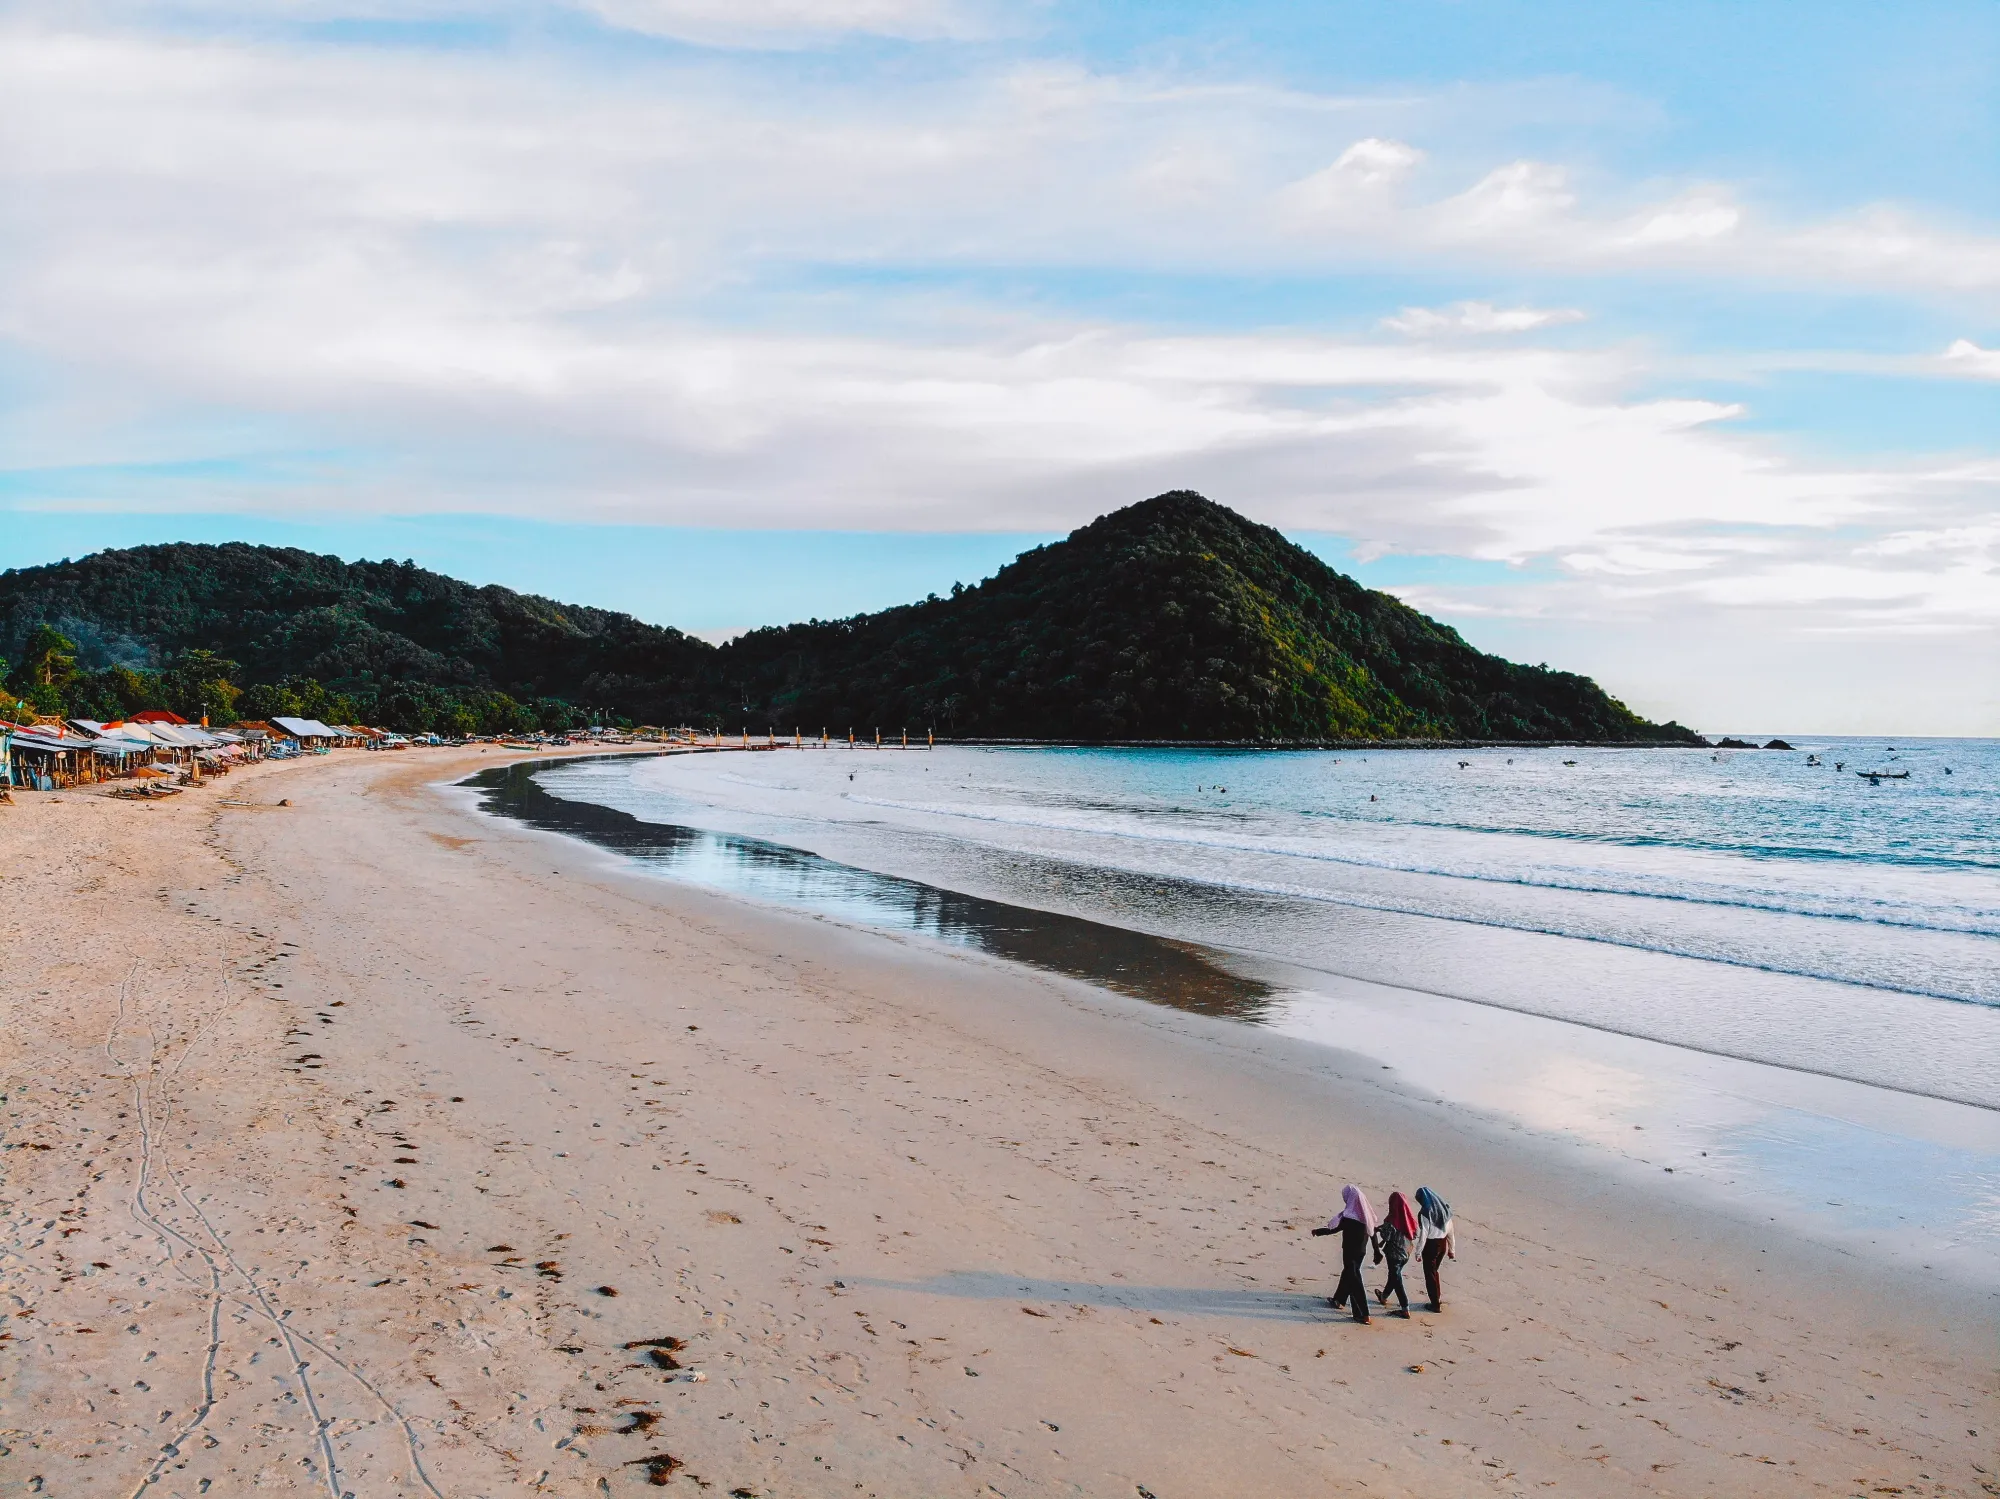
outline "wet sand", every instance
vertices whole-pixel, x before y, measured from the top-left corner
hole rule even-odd
[[[497,762],[497,754],[348,755],[254,770],[150,808],[77,793],[0,808],[0,926],[6,958],[0,1169],[0,1472],[9,1490],[57,1495],[639,1493],[655,1485],[738,1495],[1713,1494],[2000,1493],[1993,1298],[1793,1238],[1664,1185],[1642,1187],[1444,1109],[1362,1059],[997,961],[625,875],[594,850],[471,815],[427,783]],[[1308,1237],[1351,1178],[1377,1196],[1427,1180],[1455,1202],[1463,1241],[1444,1312],[1356,1325],[1328,1311],[1329,1242]]]

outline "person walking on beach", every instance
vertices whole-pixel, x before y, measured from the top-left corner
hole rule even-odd
[[[1387,1266],[1387,1280],[1378,1297],[1387,1310],[1392,1294],[1400,1303],[1399,1316],[1409,1317],[1409,1301],[1403,1280],[1403,1269],[1417,1240],[1418,1226],[1417,1216],[1408,1198],[1399,1190],[1391,1193],[1385,1217],[1375,1230],[1373,1236],[1375,1262]]]
[[[1422,1267],[1431,1311],[1440,1312],[1442,1308],[1440,1269],[1442,1261],[1448,1257],[1455,1259],[1455,1228],[1449,1205],[1427,1186],[1418,1188],[1416,1195],[1419,1222],[1418,1229]]]
[[[1367,1291],[1363,1280],[1362,1265],[1375,1224],[1374,1215],[1365,1195],[1357,1185],[1349,1184],[1343,1188],[1343,1209],[1323,1226],[1312,1231],[1315,1237],[1339,1233],[1342,1237],[1342,1273],[1330,1304],[1336,1311],[1344,1305],[1351,1305],[1354,1320],[1364,1324],[1370,1321]]]

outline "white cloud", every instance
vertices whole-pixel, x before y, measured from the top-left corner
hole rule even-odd
[[[1138,169],[1134,178],[1145,196],[1156,201],[1183,207],[1197,206],[1227,195],[1239,175],[1238,165],[1229,154],[1209,140],[1184,141],[1168,147]]]
[[[1280,211],[1285,218],[1306,224],[1349,219],[1362,214],[1381,213],[1392,204],[1394,190],[1410,177],[1425,157],[1423,151],[1398,140],[1369,137],[1350,144],[1333,163],[1284,187],[1279,195]]]
[[[1988,350],[1968,339],[1960,338],[1950,344],[1942,357],[1949,372],[1983,378],[2000,379],[2000,350]]]
[[[1644,249],[1709,243],[1732,235],[1741,223],[1741,211],[1718,192],[1700,192],[1645,209],[1623,233],[1614,231],[1613,242],[1637,249]]]
[[[1383,320],[1383,327],[1411,336],[1430,337],[1464,334],[1482,335],[1519,333],[1585,320],[1586,314],[1579,309],[1552,309],[1529,307],[1500,308],[1486,302],[1464,301],[1441,308],[1405,307],[1398,315]]]
[[[575,0],[583,8],[615,27],[714,46],[735,47],[780,47],[809,45],[852,33],[911,39],[966,38],[990,33],[996,20],[987,8],[961,0]]]
[[[1367,188],[1390,186],[1406,178],[1423,159],[1423,152],[1403,142],[1371,137],[1359,141],[1348,147],[1328,171],[1338,174],[1343,181]]]
[[[1991,292],[2000,286],[2000,237],[1939,229],[1895,208],[1875,206],[1819,224],[1773,231],[1760,250],[1777,273],[1789,261],[1800,275],[1855,284],[1914,286],[1932,294],[1949,291]]]
[[[1565,169],[1553,164],[1522,160],[1496,168],[1458,196],[1438,206],[1437,218],[1448,233],[1471,238],[1508,238],[1545,233],[1567,218],[1577,201]]]
[[[1823,633],[1992,631],[2000,476],[1991,465],[1815,464],[1745,431],[1734,404],[1650,395],[1661,373],[1643,347],[1551,348],[1502,337],[1580,321],[1580,308],[1470,301],[1401,309],[1373,336],[1165,333],[896,281],[897,271],[1028,266],[1252,276],[1360,264],[1497,281],[1502,267],[1747,276],[2000,292],[1993,239],[1870,212],[1787,226],[1714,186],[1620,190],[1531,158],[1446,168],[1420,150],[1417,107],[1100,74],[1056,62],[922,78],[766,75],[746,53],[596,71],[510,52],[443,54],[283,47],[18,27],[0,32],[0,191],[16,209],[0,248],[0,340],[37,389],[35,409],[0,413],[0,440],[13,467],[194,460],[270,444],[304,456],[244,477],[187,479],[155,491],[179,506],[489,511],[701,524],[1059,529],[1134,497],[1186,484],[1292,530],[1339,531],[1366,548],[1551,563],[1557,582],[1438,597],[1465,614],[1628,625],[1743,610]],[[1998,355],[1963,339],[1906,372],[1994,377]],[[886,1],[812,12],[886,30],[932,12]],[[784,38],[802,6],[731,9]],[[91,501],[134,503],[110,477]]]

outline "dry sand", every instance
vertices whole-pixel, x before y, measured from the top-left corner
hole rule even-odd
[[[57,1495],[635,1493],[653,1484],[739,1496],[1515,1494],[2000,1494],[1992,1298],[1888,1272],[1626,1180],[1442,1109],[1355,1059],[983,960],[627,876],[592,851],[476,818],[427,784],[501,759],[435,751],[260,767],[153,808],[76,793],[0,807],[0,921],[8,985],[0,1052],[0,1492]],[[1327,1311],[1332,1241],[1307,1237],[1351,1176],[1377,1195],[1429,1180],[1456,1204],[1463,1241],[1444,1312],[1356,1325]]]

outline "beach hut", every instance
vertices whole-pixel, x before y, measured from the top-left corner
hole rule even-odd
[[[252,759],[264,759],[274,746],[288,737],[274,725],[265,721],[239,721],[231,726],[227,732],[235,736]]]
[[[112,753],[113,759],[137,752],[147,761],[159,755],[172,759],[172,747],[165,743],[152,726],[129,721],[98,722],[84,719],[70,720],[72,726],[92,739],[94,745]]]
[[[270,721],[303,748],[323,748],[348,739],[340,731],[315,719],[283,716],[277,716]]]
[[[174,752],[177,759],[192,760],[197,754],[218,748],[221,742],[210,730],[186,723],[171,724],[155,720],[146,724],[147,731]]]
[[[76,726],[90,734],[92,756],[107,775],[127,777],[151,763],[158,747],[151,738],[128,735],[118,726],[97,726],[84,721],[76,721]]]
[[[60,723],[39,724],[15,726],[7,736],[8,784],[50,791],[98,779],[91,739],[67,732]]]

